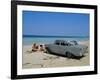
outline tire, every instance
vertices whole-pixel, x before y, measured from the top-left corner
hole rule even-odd
[[[46,53],[49,54],[50,54],[50,50],[47,48],[46,49]]]
[[[50,51],[47,50],[47,52],[46,50],[47,54],[50,54]]]
[[[68,58],[72,58],[72,54],[70,52],[66,52],[66,55]]]

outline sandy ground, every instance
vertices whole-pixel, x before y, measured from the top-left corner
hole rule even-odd
[[[31,50],[32,45],[27,45],[29,46],[23,46],[23,50],[22,63],[23,63],[22,66],[23,69],[34,68],[43,68],[47,67],[45,68],[50,67],[63,67],[67,66],[65,67],[70,66],[84,66],[89,65],[90,62],[89,49],[88,47],[88,53],[84,54],[86,55],[80,59],[77,59],[73,58],[75,59],[70,59],[66,57],[63,57],[55,55],[45,53],[41,52],[30,52]],[[85,45],[89,47],[89,41],[82,41],[84,42],[79,42],[79,44],[81,44]]]

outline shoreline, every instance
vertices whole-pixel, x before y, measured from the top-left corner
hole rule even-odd
[[[85,57],[81,58],[80,60],[74,59],[68,59],[68,58],[55,55],[49,54],[42,52],[37,52],[39,51],[35,52],[30,53],[32,52],[28,52],[31,51],[32,47],[32,45],[23,45],[23,53],[21,54],[23,54],[22,58],[23,56],[22,60],[23,58],[22,63],[23,63],[22,66],[23,69],[36,68],[41,68],[56,67],[65,67],[69,66],[67,67],[72,66],[70,67],[75,66],[85,66],[89,65],[90,61],[89,50],[89,40],[87,41],[79,41],[79,45],[80,44],[88,46],[88,53],[85,54]]]

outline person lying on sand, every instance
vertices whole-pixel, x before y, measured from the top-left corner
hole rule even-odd
[[[32,47],[32,50],[33,52],[38,51],[38,46],[35,42]]]

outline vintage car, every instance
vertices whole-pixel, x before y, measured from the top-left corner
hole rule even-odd
[[[78,44],[77,41],[69,41],[61,40],[57,40],[52,44],[45,44],[45,45],[47,52],[51,53],[55,53],[59,55],[63,55],[68,57],[69,58],[73,57],[71,56],[79,57],[83,56],[85,53],[88,47],[83,45]]]

